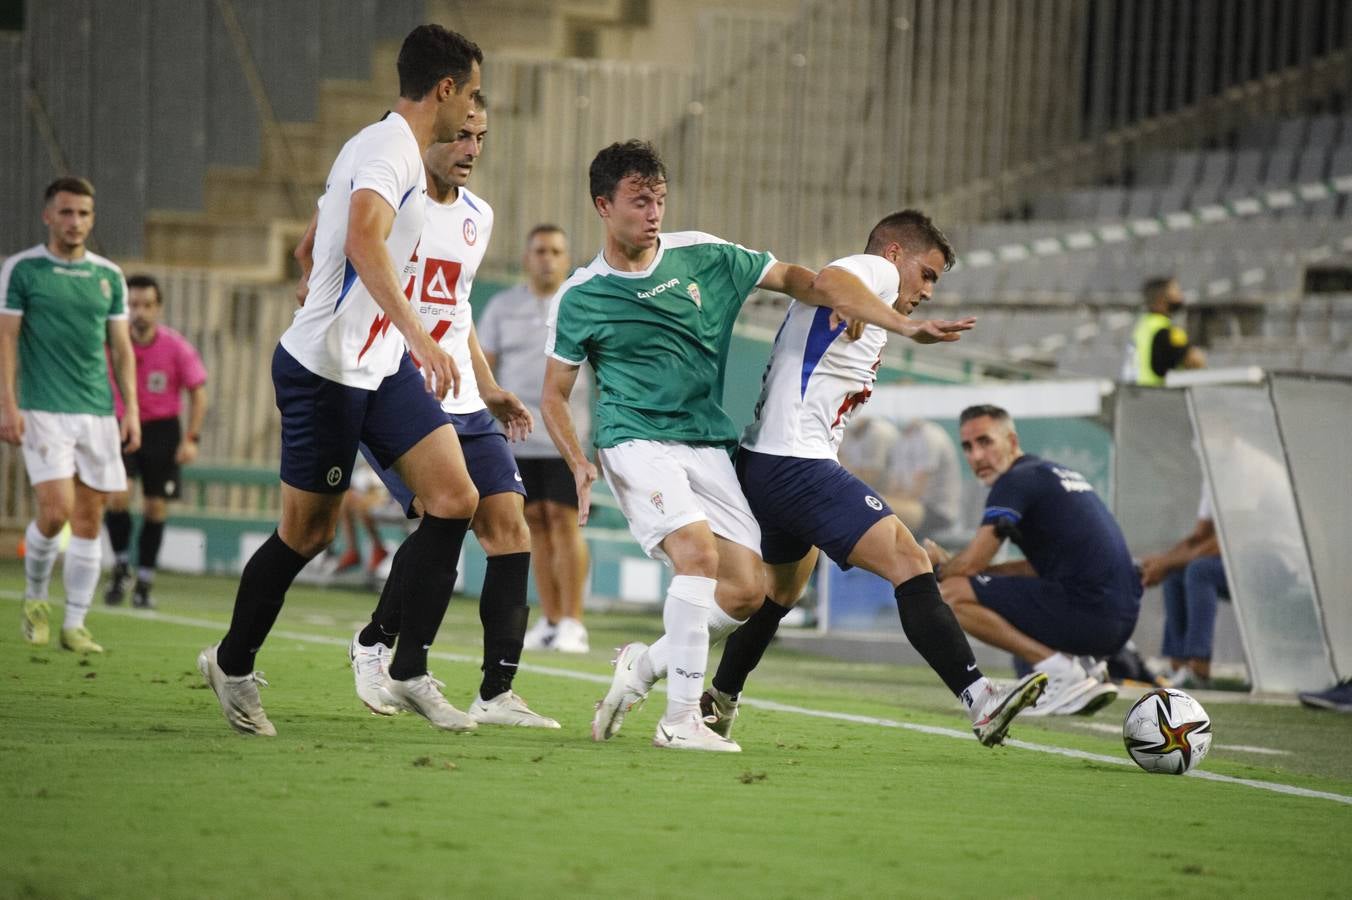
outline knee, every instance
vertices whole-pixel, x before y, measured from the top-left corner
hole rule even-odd
[[[708,547],[686,548],[671,560],[676,574],[699,576],[713,579],[717,577],[719,562],[718,554],[715,546],[711,543]]]
[[[724,579],[719,581],[719,591],[721,603],[728,614],[734,618],[744,620],[755,614],[762,604],[766,593],[764,585],[759,578],[740,577],[731,579]],[[791,606],[793,601],[782,605]]]
[[[460,490],[454,490],[447,488],[439,488],[430,494],[420,494],[419,497],[425,513],[441,518],[450,519],[472,519],[477,509],[480,497],[476,489],[472,485]]]
[[[487,556],[494,556],[517,553],[530,552],[532,547],[531,536],[524,519],[519,516],[513,516],[504,521],[495,517],[481,523],[476,519],[474,525],[475,535]]]

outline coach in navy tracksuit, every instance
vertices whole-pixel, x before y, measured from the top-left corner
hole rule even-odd
[[[1049,688],[1036,710],[1045,713],[1087,713],[1112,701],[1116,690],[1087,675],[1074,656],[1107,657],[1121,649],[1135,629],[1143,587],[1120,529],[1110,512],[1081,474],[1058,464],[1022,453],[1012,419],[1000,406],[982,405],[965,409],[960,418],[961,447],[976,478],[991,487],[978,533],[967,547],[952,557],[930,541],[925,545],[941,581],[941,592],[965,630],[980,641],[1011,652],[1050,677]],[[989,564],[1006,538],[1016,543],[1026,559],[994,565]]]

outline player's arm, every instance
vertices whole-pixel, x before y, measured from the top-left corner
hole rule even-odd
[[[115,318],[107,321],[107,335],[110,348],[114,372],[123,402],[124,411],[120,425],[120,431],[124,451],[130,453],[139,449],[141,438],[134,351],[131,344],[129,324],[127,318]]]
[[[24,430],[23,414],[18,410],[16,389],[18,337],[22,322],[22,316],[13,314],[0,315],[0,440],[16,445],[20,444]]]
[[[474,373],[481,396],[490,412],[503,426],[509,440],[514,442],[525,439],[533,429],[533,421],[530,411],[515,394],[502,388],[497,382],[477,337],[476,328],[471,325],[468,341],[469,350]]]
[[[581,367],[550,357],[547,361],[542,393],[541,412],[548,432],[556,447],[574,474],[578,497],[578,520],[580,525],[585,525],[589,515],[591,487],[599,475],[597,468],[587,457],[578,439],[569,401]]]
[[[442,400],[449,390],[458,397],[460,377],[453,360],[428,333],[401,289],[394,262],[390,257],[385,243],[393,224],[396,210],[376,191],[362,187],[351,195],[344,252],[365,287],[390,322],[403,336],[411,353],[420,361],[428,389]]]
[[[1147,556],[1141,559],[1140,565],[1143,584],[1148,587],[1158,584],[1172,572],[1182,568],[1194,559],[1208,555],[1220,555],[1219,543],[1212,519],[1198,519],[1190,533],[1164,552]]]
[[[1035,574],[1030,565],[1027,572],[1004,571],[994,572],[990,564],[1004,540],[997,532],[994,524],[981,525],[973,540],[957,554],[950,554],[932,540],[925,539],[924,548],[932,564],[944,578],[956,576],[968,576],[989,572],[996,574]],[[1003,564],[994,568],[1001,569],[1012,564]]]
[[[784,293],[808,305],[830,308],[838,319],[875,325],[922,343],[950,342],[959,340],[961,331],[970,330],[976,322],[974,318],[953,321],[941,320],[911,320],[883,302],[855,275],[838,267],[829,266],[817,273],[798,265],[775,262],[758,283],[759,287]]]
[[[298,304],[303,306],[308,295],[309,288],[308,281],[313,268],[313,249],[317,227],[318,211],[316,210],[306,231],[301,240],[293,252],[293,256],[297,261],[301,269],[301,275],[296,290],[296,296]]]
[[[200,434],[204,423],[208,403],[206,385],[202,384],[188,390],[189,404],[188,425],[175,455],[176,461],[181,465],[190,464],[198,459]]]

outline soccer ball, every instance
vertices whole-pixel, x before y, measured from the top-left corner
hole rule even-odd
[[[1126,749],[1131,758],[1147,772],[1166,774],[1184,774],[1201,762],[1209,751],[1212,739],[1211,720],[1203,708],[1193,697],[1179,690],[1160,688],[1148,693],[1135,703],[1127,713],[1123,727],[1123,736]]]

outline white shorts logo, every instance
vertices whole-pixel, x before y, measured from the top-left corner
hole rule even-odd
[[[342,471],[340,467],[334,466],[329,469],[327,473],[326,479],[329,486],[337,486],[341,480],[342,476]]]
[[[883,508],[883,502],[876,497],[871,495],[867,495],[864,500],[868,506],[876,511],[881,511]]]

